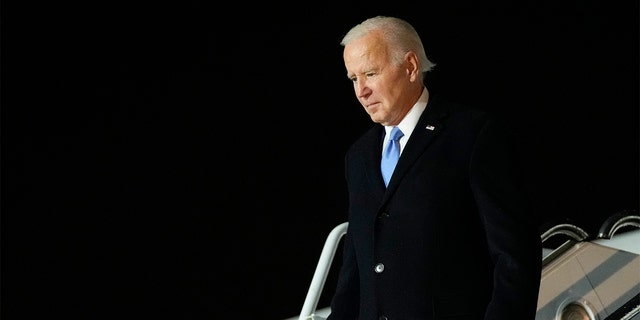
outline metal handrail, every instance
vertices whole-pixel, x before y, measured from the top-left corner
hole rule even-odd
[[[609,239],[620,229],[626,227],[633,227],[640,228],[640,215],[626,212],[623,211],[617,214],[613,215],[606,219],[600,228],[596,239]]]
[[[309,289],[302,308],[299,318],[299,320],[305,320],[314,319],[314,314],[316,310],[318,302],[334,257],[336,251],[342,237],[347,232],[348,222],[343,222],[332,229],[326,240]]]
[[[551,250],[551,252],[543,256],[542,261],[542,266],[544,267],[568,250],[573,247],[574,244],[585,240],[589,238],[589,234],[581,228],[573,224],[567,223],[561,223],[563,224],[558,224],[550,228],[541,235],[541,240],[543,244],[551,238],[560,235],[570,236],[570,239],[565,241],[563,244]]]
[[[558,224],[550,228],[541,235],[542,242],[546,241],[553,236],[560,234],[566,235],[572,238],[577,241],[582,241],[588,238],[589,234],[581,228],[573,224],[565,223],[562,224]]]

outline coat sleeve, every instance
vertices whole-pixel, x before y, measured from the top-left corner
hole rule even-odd
[[[537,226],[537,219],[533,216],[523,185],[523,180],[515,146],[511,137],[504,128],[494,119],[486,122],[475,143],[470,168],[471,185],[479,210],[494,267],[494,287],[491,301],[486,311],[485,319],[535,319],[541,274],[542,246]]]

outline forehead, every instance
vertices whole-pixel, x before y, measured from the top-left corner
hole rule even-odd
[[[343,54],[345,65],[349,73],[356,73],[365,72],[372,68],[377,68],[381,65],[389,61],[389,52],[388,48],[383,41],[380,40],[380,36],[374,32],[353,41],[345,46]]]

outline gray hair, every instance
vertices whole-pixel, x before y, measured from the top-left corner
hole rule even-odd
[[[374,31],[379,31],[386,42],[392,51],[392,58],[394,62],[400,64],[404,58],[405,54],[410,51],[415,52],[418,57],[419,68],[423,74],[429,71],[436,65],[428,59],[419,35],[412,25],[406,21],[399,18],[382,16],[378,16],[370,18],[351,28],[339,43],[343,46]]]

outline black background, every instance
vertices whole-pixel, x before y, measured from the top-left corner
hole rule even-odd
[[[421,34],[429,57],[438,65],[426,78],[432,93],[490,110],[505,118],[520,145],[530,198],[542,225],[569,218],[593,235],[609,215],[638,208],[638,1],[493,1],[390,2],[383,5],[362,1],[340,3],[243,3],[222,5],[196,1],[143,3],[135,2],[52,2],[15,9],[3,4],[2,51],[2,313],[9,319],[33,319],[34,315],[59,316],[68,319],[209,319],[218,318],[285,319],[299,314],[326,236],[333,227],[346,220],[346,200],[342,162],[345,149],[372,124],[355,97],[343,66],[340,39],[351,26],[373,15],[396,15],[410,21]],[[331,273],[318,307],[326,307],[334,278]]]

